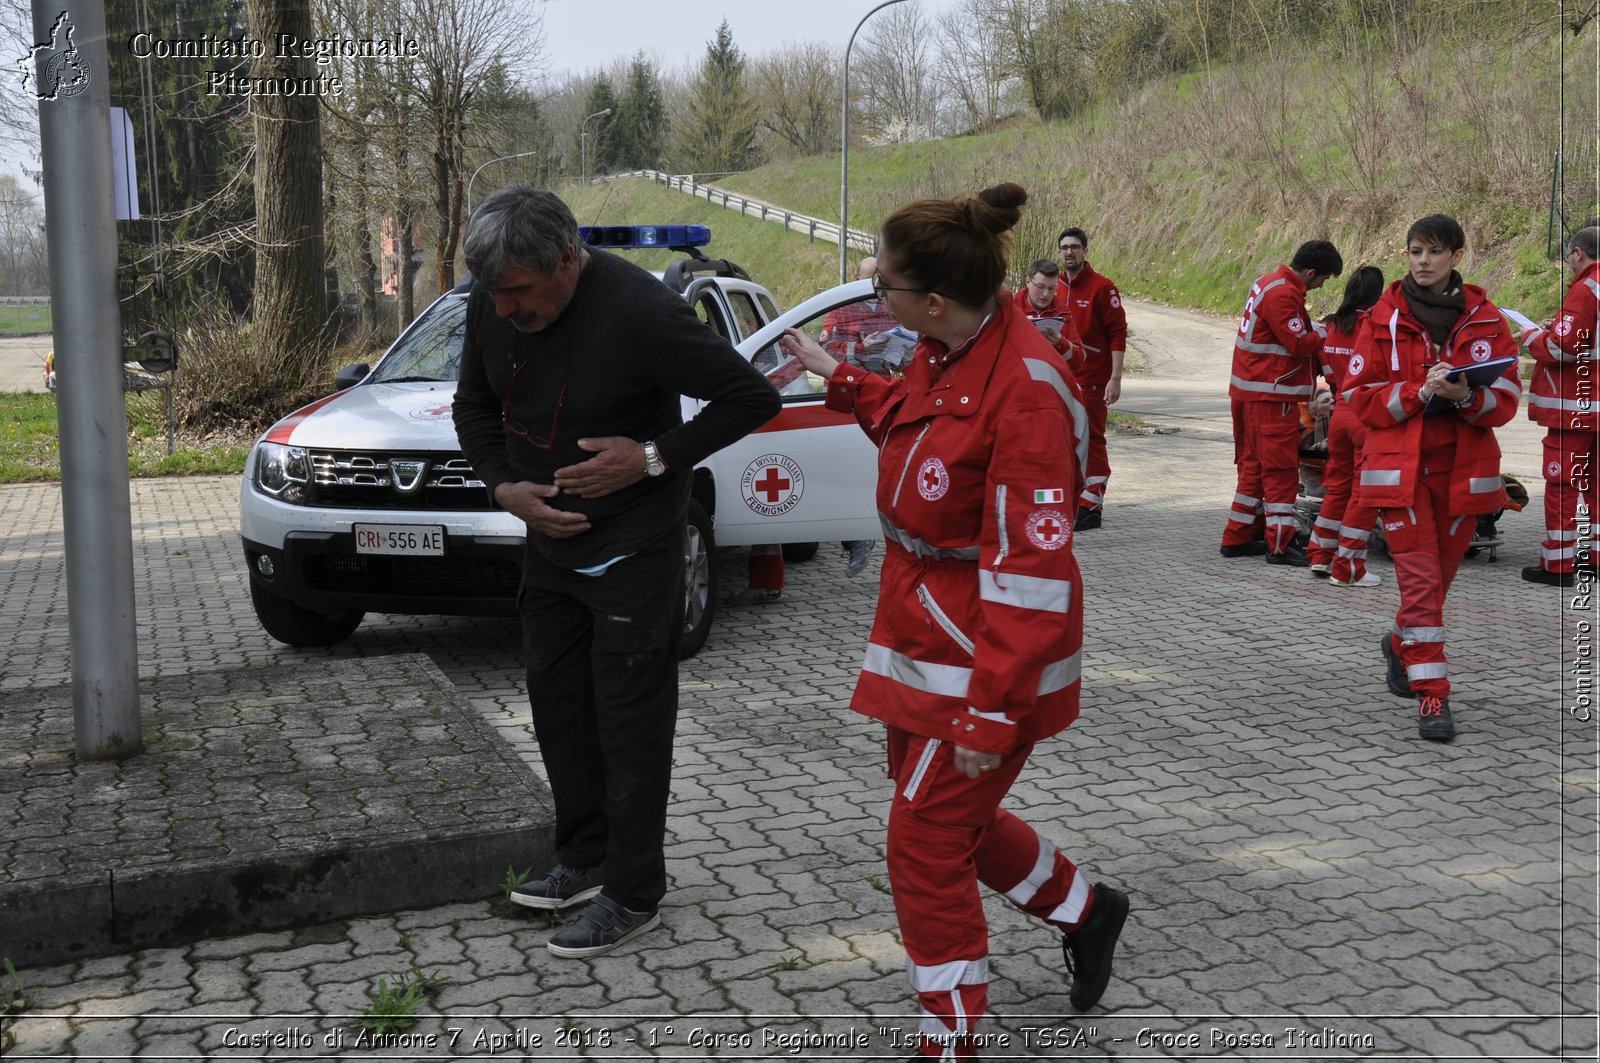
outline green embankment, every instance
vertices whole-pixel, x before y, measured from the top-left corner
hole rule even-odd
[[[1290,256],[1301,240],[1323,237],[1335,240],[1348,265],[1377,264],[1391,280],[1404,272],[1403,235],[1412,220],[1437,211],[1457,216],[1469,235],[1462,273],[1503,303],[1538,317],[1553,311],[1565,287],[1560,262],[1546,255],[1554,150],[1567,153],[1560,202],[1569,226],[1600,213],[1594,130],[1596,95],[1592,49],[1551,35],[1516,47],[1430,45],[1415,53],[1341,58],[1335,49],[1174,78],[1135,89],[1126,100],[1102,102],[1074,120],[915,144],[851,149],[851,227],[870,231],[893,208],[917,197],[965,194],[1006,179],[1028,187],[1031,201],[1016,235],[1013,265],[1054,254],[1056,234],[1068,224],[1080,225],[1091,233],[1090,259],[1131,295],[1230,315],[1252,280]],[[838,217],[838,158],[833,156],[775,164],[717,180],[718,186],[833,221]],[[1337,280],[1312,298],[1313,311],[1331,310],[1343,288]]]

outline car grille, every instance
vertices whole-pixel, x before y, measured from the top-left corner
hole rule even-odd
[[[313,451],[309,455],[313,472],[306,494],[306,505],[331,508],[391,509],[490,510],[485,485],[460,453],[396,453],[361,451]],[[421,487],[403,495],[396,486],[391,461],[427,461],[427,470]]]
[[[517,596],[522,570],[515,561],[468,558],[426,557],[422,558],[312,554],[305,557],[303,574],[307,587],[320,592],[359,594],[380,597],[387,594],[416,598],[512,599]]]

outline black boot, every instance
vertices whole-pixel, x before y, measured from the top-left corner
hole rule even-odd
[[[1111,976],[1114,950],[1129,911],[1129,902],[1126,894],[1097,882],[1094,890],[1090,917],[1076,930],[1063,936],[1062,944],[1064,960],[1072,980],[1069,1000],[1074,1008],[1081,1012],[1093,1007],[1102,997]]]

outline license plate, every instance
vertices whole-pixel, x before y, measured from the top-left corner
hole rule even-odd
[[[354,528],[357,553],[370,555],[437,556],[444,554],[444,527],[438,526],[356,524]]]

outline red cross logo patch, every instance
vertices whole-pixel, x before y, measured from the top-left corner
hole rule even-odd
[[[938,501],[949,491],[950,479],[947,469],[938,457],[930,457],[923,462],[917,474],[917,489],[922,498],[928,501]]]
[[[753,512],[766,517],[780,516],[792,510],[801,499],[804,488],[804,476],[800,466],[789,456],[778,454],[765,454],[754,459],[748,464],[741,477],[741,492],[745,503]]]
[[[1471,358],[1476,362],[1486,361],[1490,356],[1492,352],[1492,346],[1488,340],[1480,339],[1472,343],[1469,350]]]
[[[1566,337],[1572,330],[1572,320],[1564,317],[1555,323],[1553,330],[1557,336]]]
[[[1036,548],[1049,551],[1057,550],[1065,546],[1070,540],[1072,522],[1061,511],[1049,508],[1036,510],[1027,517],[1024,527],[1027,538]]]
[[[1560,461],[1551,461],[1547,466],[1547,480],[1556,480],[1561,478],[1563,470]]]
[[[1351,356],[1348,363],[1348,372],[1351,377],[1359,376],[1362,372],[1365,364],[1363,355],[1358,353]]]

